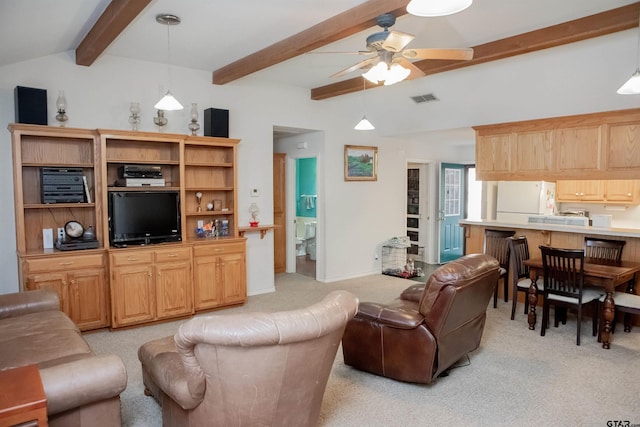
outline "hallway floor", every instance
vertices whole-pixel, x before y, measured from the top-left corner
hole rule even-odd
[[[296,256],[296,273],[316,279],[316,261],[311,259],[306,255]]]

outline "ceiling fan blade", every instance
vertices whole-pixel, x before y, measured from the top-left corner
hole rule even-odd
[[[383,49],[393,52],[399,52],[415,38],[414,35],[397,31],[390,31],[389,34],[383,43],[382,46]]]
[[[425,76],[425,73],[412,63],[409,61],[403,58],[398,58],[393,60],[393,62],[397,63],[411,71],[409,75],[405,80],[409,80],[419,78]]]
[[[367,50],[363,50],[365,51],[317,51],[305,52],[308,54],[342,54],[361,55],[373,55],[377,53],[378,52]]]
[[[409,59],[434,59],[457,60],[471,60],[473,57],[473,48],[445,49],[425,48],[427,49],[407,49],[402,52],[402,56]]]
[[[344,76],[345,75],[361,68],[363,68],[377,61],[379,59],[376,55],[376,57],[366,59],[358,63],[340,71],[330,76],[331,78],[335,78]]]

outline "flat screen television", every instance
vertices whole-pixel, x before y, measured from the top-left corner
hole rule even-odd
[[[147,192],[129,191],[114,191],[108,193],[109,232],[110,244],[115,247],[120,247],[130,245],[141,245],[177,241],[181,241],[181,226],[179,192],[175,191],[151,191]]]

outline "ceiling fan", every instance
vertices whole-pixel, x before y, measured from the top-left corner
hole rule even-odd
[[[359,69],[368,70],[363,76],[374,83],[379,83],[383,81],[386,86],[406,79],[412,79],[424,76],[424,72],[408,60],[416,59],[469,60],[473,58],[473,48],[445,49],[429,48],[409,49],[405,47],[414,39],[414,35],[393,30],[389,32],[389,28],[395,24],[396,18],[392,13],[380,15],[376,19],[377,26],[383,27],[383,31],[374,33],[367,37],[366,42],[367,51],[354,52],[359,54],[374,55],[334,74],[330,77],[341,77]]]

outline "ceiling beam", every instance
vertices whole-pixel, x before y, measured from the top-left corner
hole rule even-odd
[[[638,26],[638,17],[640,13],[640,2],[593,15],[491,42],[473,47],[474,51],[474,59],[467,61],[435,60],[423,60],[412,63],[428,75],[434,74],[475,65],[540,50],[601,36],[633,28]],[[321,100],[363,90],[362,77],[358,77],[311,89],[311,100]],[[378,86],[372,85],[367,88]]]
[[[385,13],[392,13],[397,17],[407,14],[406,7],[410,0],[370,0],[320,23],[284,40],[278,42],[214,71],[212,77],[212,84],[222,85],[321,47],[370,28],[376,25],[376,17]]]
[[[76,49],[76,65],[90,66],[120,34],[142,11],[152,0],[112,0],[105,10],[81,42]]]

